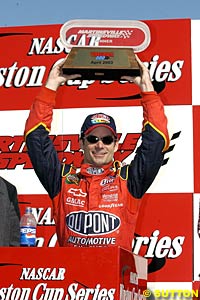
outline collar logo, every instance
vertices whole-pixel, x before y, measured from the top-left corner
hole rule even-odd
[[[99,175],[104,173],[104,169],[102,168],[91,167],[87,168],[87,173],[93,175]]]

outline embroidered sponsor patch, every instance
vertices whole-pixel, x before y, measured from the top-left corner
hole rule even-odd
[[[115,179],[113,178],[104,178],[102,181],[101,179],[100,186],[103,186],[113,183]]]
[[[70,188],[68,192],[68,193],[74,195],[72,196],[81,197],[86,197],[87,195],[87,193],[82,191],[81,187],[80,189]]]
[[[113,193],[115,194],[110,193],[112,194],[104,194],[102,195],[102,199],[105,201],[110,201],[110,202],[114,201],[118,201],[118,193]]]
[[[74,184],[78,185],[80,180],[80,179],[77,174],[70,174],[66,176],[66,178],[65,182],[68,184]]]

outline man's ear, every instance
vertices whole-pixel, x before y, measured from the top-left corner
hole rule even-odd
[[[115,143],[114,150],[115,153],[118,149],[119,145],[118,139]]]
[[[79,139],[79,144],[81,149],[83,150],[84,146],[84,140],[80,138]]]

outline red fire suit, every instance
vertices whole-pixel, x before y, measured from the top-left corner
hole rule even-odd
[[[121,166],[117,163],[113,162],[100,168],[97,168],[87,164],[82,164],[80,169],[76,170],[74,166],[61,163],[58,158],[57,153],[49,136],[51,125],[53,110],[55,103],[56,92],[43,87],[33,103],[25,128],[25,136],[28,152],[34,169],[39,179],[51,198],[53,203],[53,213],[56,225],[58,240],[60,246],[81,246],[85,247],[100,246],[119,246],[131,251],[134,233],[140,202],[138,199],[142,197],[152,183],[162,164],[164,154],[162,153],[168,148],[169,142],[167,127],[167,121],[164,111],[163,105],[160,98],[156,92],[148,92],[142,93],[141,103],[143,107],[144,114],[142,137],[142,142],[136,151],[133,161],[129,165]]]

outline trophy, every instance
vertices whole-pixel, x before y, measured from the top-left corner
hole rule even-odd
[[[72,47],[72,48],[67,57],[63,66],[63,73],[68,75],[73,74],[82,74],[82,79],[95,80],[120,80],[121,76],[136,76],[140,74],[140,69],[136,60],[135,55],[132,49],[128,48],[121,48],[88,47]]]
[[[122,76],[136,76],[140,74],[140,69],[135,56],[135,53],[143,51],[147,48],[150,42],[150,31],[146,23],[140,21],[108,20],[72,20],[63,24],[60,30],[60,40],[68,54],[63,67],[63,73],[68,75],[75,74],[82,74],[82,79],[97,80],[120,80]]]

